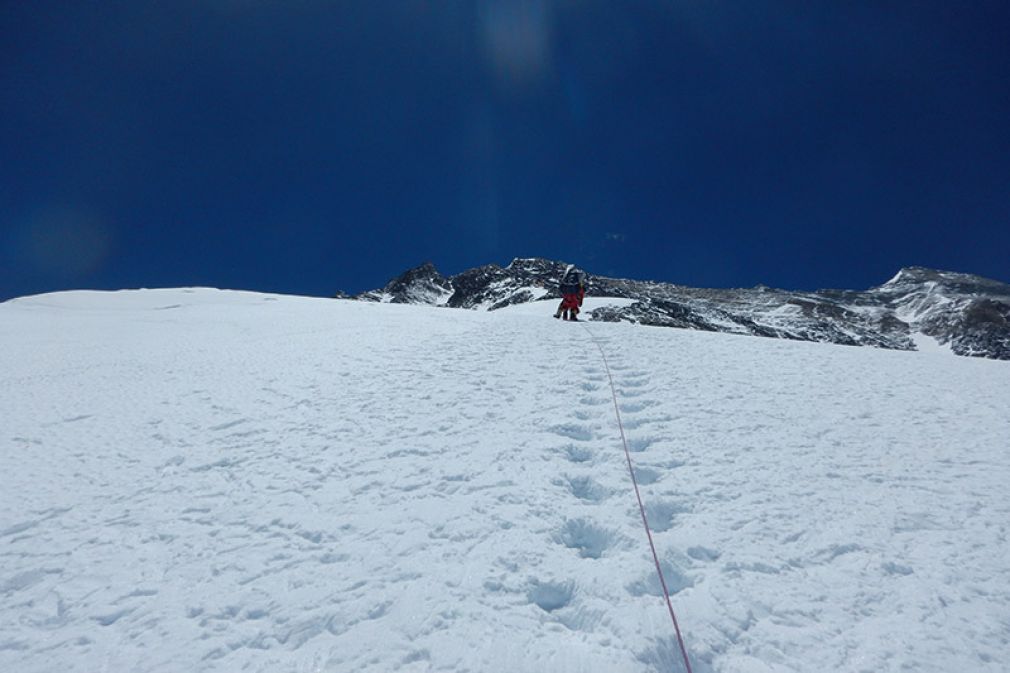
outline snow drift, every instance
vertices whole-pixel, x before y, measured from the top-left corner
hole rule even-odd
[[[0,304],[0,671],[250,671],[649,672],[682,670],[628,478],[603,367],[584,327],[552,320],[553,303],[531,303],[485,312],[191,289],[105,293],[73,292],[26,298]],[[1007,523],[1010,518],[1010,366],[1007,362],[593,322],[588,327],[610,357],[637,475],[695,671],[729,673],[824,671],[1006,671],[1010,617]],[[592,299],[587,308],[621,307],[621,300]]]

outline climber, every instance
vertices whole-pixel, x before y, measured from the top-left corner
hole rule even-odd
[[[573,321],[578,321],[577,317],[585,295],[586,275],[583,271],[577,269],[570,264],[560,282],[560,291],[562,295],[562,301],[553,317]]]

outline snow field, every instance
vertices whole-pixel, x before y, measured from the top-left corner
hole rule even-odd
[[[201,290],[52,294],[0,304],[0,647],[0,670],[63,671],[674,671],[682,669],[628,476],[603,364],[583,327],[549,319],[554,304],[530,304],[491,313]],[[1007,363],[592,322],[588,327],[608,354],[647,512],[696,672],[1001,670],[1010,653],[1010,573],[1007,569],[1010,379]]]

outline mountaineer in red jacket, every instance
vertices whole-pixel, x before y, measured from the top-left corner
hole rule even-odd
[[[560,291],[562,295],[562,301],[554,317],[572,321],[578,321],[577,316],[582,305],[585,294],[586,274],[573,266],[569,266],[566,271],[560,283]]]

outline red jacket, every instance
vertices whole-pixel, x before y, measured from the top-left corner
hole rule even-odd
[[[580,285],[577,293],[569,293],[563,294],[562,310],[567,309],[574,309],[582,306],[585,294],[585,290],[583,286]]]

